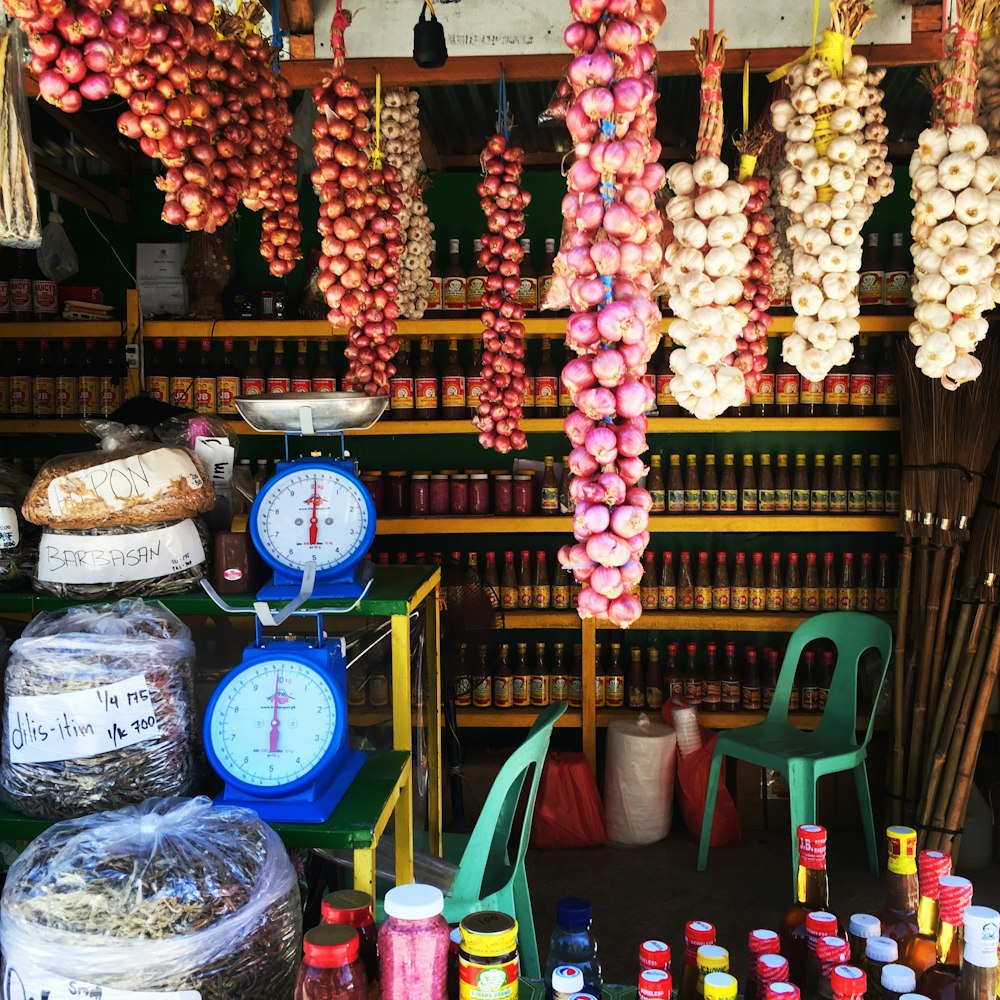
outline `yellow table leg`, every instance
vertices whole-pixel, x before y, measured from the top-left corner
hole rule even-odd
[[[377,844],[377,838],[369,849],[354,850],[354,889],[368,893],[372,899],[376,899],[375,855]]]
[[[584,755],[592,772],[596,776],[596,679],[596,618],[586,618],[582,624],[583,665],[582,692],[582,747]]]
[[[404,614],[391,616],[393,716],[393,749],[407,751],[411,755],[401,793],[395,809],[395,841],[397,884],[413,882],[413,784],[412,780],[413,758],[411,705],[410,638],[410,625],[409,616]]]
[[[427,623],[426,630],[427,694],[426,714],[429,780],[428,789],[428,823],[430,852],[438,857],[442,856],[442,775],[441,676],[440,649],[440,616],[439,593],[437,589],[424,602]]]

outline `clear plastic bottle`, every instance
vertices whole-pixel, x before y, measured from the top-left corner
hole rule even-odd
[[[552,972],[560,966],[571,965],[579,969],[584,975],[585,991],[600,997],[603,983],[597,944],[592,928],[592,906],[589,900],[577,897],[567,897],[558,901],[556,908],[556,927],[551,937],[544,978],[546,985],[547,1000],[552,1000]],[[413,993],[414,997],[421,994]]]
[[[378,932],[381,1000],[410,1000],[416,996],[426,1000],[447,1000],[447,972],[450,937],[449,927],[442,916],[444,897],[438,888],[422,884],[409,884],[392,888],[386,894],[384,902],[386,918]]]

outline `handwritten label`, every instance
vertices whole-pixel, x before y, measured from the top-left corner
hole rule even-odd
[[[207,471],[211,482],[217,491],[228,486],[232,479],[235,460],[235,450],[227,438],[207,437],[197,437],[194,443],[195,454]]]
[[[196,490],[202,487],[203,481],[188,455],[178,449],[159,449],[151,453],[134,455],[88,468],[73,471],[52,480],[48,487],[49,506],[56,516],[62,515],[65,508],[80,502],[93,501],[96,497],[115,510],[122,510],[128,502],[140,499],[153,499],[170,488],[176,480],[185,480],[191,489]]]
[[[3,1000],[201,1000],[202,993],[196,990],[170,991],[122,990],[94,984],[77,979],[69,979],[35,967],[33,962],[20,967],[6,955],[6,965],[3,976]]]
[[[0,506],[0,550],[15,548],[20,542],[17,514],[14,508]]]
[[[123,535],[87,536],[59,535],[44,530],[40,541],[37,576],[39,580],[63,583],[115,583],[159,577],[189,569],[205,561],[205,552],[195,524],[189,519],[167,527]]]
[[[144,674],[140,673],[121,681],[99,687],[51,695],[24,696],[11,695],[8,702],[7,727],[10,760],[14,765],[69,760],[111,752],[161,736]]]

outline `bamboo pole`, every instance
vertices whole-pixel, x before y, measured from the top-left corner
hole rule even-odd
[[[896,632],[897,640],[894,656],[892,709],[893,713],[893,742],[891,760],[890,791],[891,796],[890,811],[893,823],[899,825],[903,820],[904,807],[905,742],[905,664],[909,601],[912,572],[912,543],[907,539],[903,548],[900,570],[899,607]]]
[[[967,602],[961,605],[952,638],[950,651],[944,673],[937,696],[936,709],[928,743],[928,758],[926,766],[928,771],[941,738],[945,720],[953,694],[956,670],[968,632],[972,609],[972,605]]]
[[[944,588],[936,627],[934,651],[931,661],[930,697],[937,702],[940,698],[940,691],[944,661],[944,654],[948,631],[947,627],[952,607],[952,600],[961,557],[961,546],[956,542],[951,549],[944,577]]]

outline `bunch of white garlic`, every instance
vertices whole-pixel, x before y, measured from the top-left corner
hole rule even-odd
[[[982,314],[1000,300],[1000,279],[996,278],[1000,252],[1000,159],[989,154],[987,133],[977,124],[963,124],[948,132],[943,126],[923,130],[909,165],[914,204],[911,228],[915,282],[912,294],[916,305],[908,337],[917,348],[916,365],[927,377],[938,378],[949,390],[978,377],[983,365],[972,355],[989,328]]]
[[[400,231],[404,244],[404,251],[399,262],[400,273],[398,281],[397,302],[401,317],[415,319],[421,317],[427,306],[427,290],[430,273],[431,236],[434,227],[428,216],[422,193],[426,184],[426,176],[421,174],[420,131],[418,103],[419,96],[416,91],[389,91],[383,93],[381,117],[382,147],[385,157],[401,171],[403,191],[400,196],[403,206],[400,216]]]
[[[978,92],[980,100],[979,124],[987,132],[991,153],[1000,149],[1000,34],[993,34],[979,40],[979,53],[980,59]]]
[[[667,181],[674,194],[667,203],[666,213],[673,226],[673,238],[665,253],[665,278],[673,320],[669,330],[670,339],[680,346],[670,354],[670,367],[675,374],[670,387],[677,403],[700,419],[712,419],[730,407],[742,404],[746,391],[743,373],[731,363],[746,317],[735,305],[743,298],[743,273],[752,251],[742,242],[749,224],[744,210],[751,192],[745,185],[730,179],[728,167],[714,156],[703,156],[693,163],[676,163],[667,171]]]
[[[881,107],[881,71],[869,71],[867,59],[855,54],[845,62],[841,78],[835,75],[821,58],[793,66],[789,73],[790,99],[773,102],[771,110],[773,127],[785,136],[785,167],[778,176],[778,201],[791,213],[785,236],[792,251],[791,304],[796,315],[792,334],[783,341],[783,359],[813,381],[822,381],[832,367],[846,364],[853,355],[852,339],[859,333],[857,294],[862,247],[861,230],[878,199],[892,191],[893,184],[886,158],[884,111]]]

